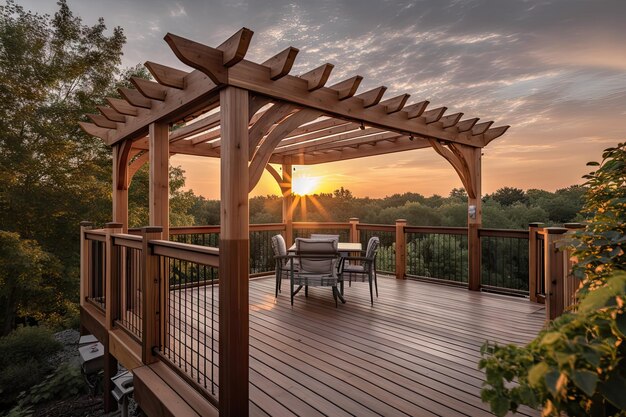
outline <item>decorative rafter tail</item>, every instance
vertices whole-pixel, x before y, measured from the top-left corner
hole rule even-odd
[[[441,118],[447,109],[447,107],[441,107],[430,110],[424,112],[421,117],[423,118],[424,123],[429,124],[436,122]]]
[[[223,53],[223,65],[228,68],[233,66],[244,59],[250,44],[254,31],[244,27],[237,32],[219,46],[216,48]]]
[[[469,131],[475,126],[479,119],[480,118],[473,118],[469,119],[466,119],[457,123],[455,127],[457,128],[459,133]]]
[[[88,117],[92,120],[95,125],[102,128],[111,129],[115,129],[117,128],[117,124],[100,114],[87,114]]]
[[[407,115],[407,118],[410,119],[416,118],[422,115],[430,102],[428,101],[423,101],[421,102],[415,103],[404,107],[403,110]]]
[[[379,103],[388,87],[380,86],[355,96],[363,101],[363,107],[366,108],[371,107]]]
[[[308,82],[308,91],[313,91],[323,87],[327,82],[334,67],[334,64],[326,63],[306,73],[301,75],[300,77]]]
[[[123,88],[118,88],[118,91],[122,97],[132,105],[138,107],[149,109],[152,107],[152,101],[144,96],[138,91],[133,89]]]
[[[352,97],[356,92],[363,78],[362,76],[356,75],[356,76],[349,78],[331,86],[330,89],[337,91],[339,101]]]
[[[174,53],[178,58],[182,62],[191,67],[197,69],[205,74],[216,84],[226,84],[228,80],[228,71],[224,64],[224,54],[222,51],[176,35],[168,33],[164,38]]]
[[[115,122],[125,123],[126,119],[124,115],[120,113],[109,107],[103,106],[97,106],[97,109],[109,120]]]
[[[90,135],[98,137],[105,141],[109,145],[108,136],[110,130],[106,128],[99,127],[94,124],[85,122],[79,122],[79,125],[83,131]]]
[[[442,123],[442,127],[445,129],[456,125],[459,121],[463,115],[463,113],[455,113],[443,117],[438,121]]]
[[[484,122],[476,124],[472,129],[472,135],[479,135],[485,133],[491,126],[495,122],[491,121],[486,121],[488,122]]]
[[[485,146],[495,139],[503,135],[510,127],[511,126],[507,125],[488,129],[483,135],[483,146]]]
[[[279,53],[266,61],[262,65],[270,68],[270,79],[275,80],[279,79],[283,77],[289,73],[292,68],[299,50],[293,47],[289,47]]]
[[[189,73],[184,71],[149,61],[144,63],[144,65],[158,82],[159,84],[178,89],[185,89],[185,78]]]
[[[125,100],[114,98],[107,97],[106,99],[109,104],[113,109],[122,114],[134,117],[138,115],[138,109]]]
[[[167,93],[167,88],[156,82],[149,81],[142,78],[135,77],[131,77],[131,82],[143,96],[147,98],[152,99],[159,101],[164,101],[166,97]]]
[[[385,106],[387,115],[388,114],[394,113],[399,111],[403,108],[407,101],[410,96],[409,94],[402,94],[397,96],[383,101],[378,104],[381,106]]]

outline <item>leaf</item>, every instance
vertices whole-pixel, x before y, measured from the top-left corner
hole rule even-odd
[[[597,166],[601,165],[599,163],[594,161],[590,161],[589,163],[588,161],[586,165],[589,166]]]
[[[619,374],[613,373],[609,379],[605,382],[601,382],[598,386],[598,391],[611,403],[615,406],[622,410],[626,409],[626,397],[624,394],[626,391],[626,379]]]
[[[545,376],[549,369],[549,366],[545,362],[541,362],[531,367],[528,373],[528,380],[529,384],[533,387],[540,387],[543,380]]]
[[[626,313],[621,313],[616,316],[615,323],[617,328],[622,335],[622,337],[626,337]]]
[[[550,332],[546,334],[545,334],[541,341],[541,345],[548,345],[553,344],[558,341],[561,337],[561,334],[558,332]]]
[[[557,397],[558,393],[558,386],[560,376],[560,372],[553,370],[554,371],[550,371],[545,374],[545,380],[546,386],[549,392],[551,393],[553,397]]]
[[[510,405],[510,400],[506,398],[500,397],[496,397],[490,402],[492,412],[499,417],[503,417],[508,413]]]
[[[595,391],[598,381],[598,375],[594,372],[586,370],[574,370],[571,375],[572,380],[577,387],[590,397],[592,397]]]

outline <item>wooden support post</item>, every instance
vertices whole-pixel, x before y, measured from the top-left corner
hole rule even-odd
[[[282,176],[283,184],[280,186],[283,193],[282,212],[282,220],[285,225],[285,239],[287,247],[290,247],[293,242],[293,223],[294,201],[292,189],[292,173],[293,168],[291,164],[282,164]]]
[[[93,223],[86,221],[82,221],[80,224],[80,298],[79,302],[80,306],[84,305],[89,293],[89,269],[90,259],[89,261],[90,253],[89,248],[90,242],[85,237],[85,232],[92,229]]]
[[[482,252],[479,231],[482,225],[481,174],[481,148],[467,148],[466,153],[467,164],[475,168],[468,173],[472,176],[471,181],[474,188],[473,192],[474,198],[468,198],[468,273],[468,289],[476,291],[480,290],[481,280],[481,262]]]
[[[539,268],[542,267],[539,263],[538,242],[538,230],[543,227],[544,223],[529,223],[529,247],[528,251],[529,255],[529,296],[531,302],[539,302],[537,295],[539,290],[538,286],[540,274]]]
[[[112,159],[113,163],[112,172],[112,214],[113,222],[122,223],[122,232],[127,234],[128,228],[128,174],[126,169],[121,170],[119,164],[124,163],[128,164],[126,160],[120,160],[121,147],[123,146],[123,142],[112,146]],[[119,175],[124,175],[125,177],[120,180]]]
[[[357,226],[359,223],[359,219],[357,218],[351,218],[349,219],[350,227],[350,242],[355,243],[356,243],[360,242],[360,238],[358,228],[357,230]]]
[[[149,186],[149,221],[151,226],[159,226],[163,228],[163,238],[169,240],[169,126],[164,123],[151,123],[149,127],[149,173],[150,177]]]
[[[563,258],[565,254],[557,248],[556,242],[563,238],[564,233],[568,230],[560,227],[548,227],[543,230],[544,238],[544,269],[546,298],[545,300],[546,316],[549,321],[559,316],[564,311],[564,283],[566,271],[565,271]]]
[[[152,240],[162,239],[162,232],[163,228],[159,226],[151,226],[141,228],[142,240],[141,263],[143,268],[142,273],[142,321],[142,363],[149,364],[156,362],[157,358],[155,357],[152,349],[159,346],[160,338],[159,331],[160,325],[159,312],[159,286],[160,282],[159,275],[159,267],[158,256],[153,255],[149,243]]]
[[[220,230],[219,332],[219,412],[222,417],[238,416],[247,417],[249,413],[249,244],[249,209],[248,192],[249,188],[248,157],[248,91],[233,87],[226,87],[220,91],[221,121],[221,130],[222,134],[220,167],[221,173]]]
[[[398,279],[405,279],[406,271],[406,239],[404,229],[407,223],[406,219],[396,219],[396,232],[395,255],[396,277]]]
[[[105,327],[108,331],[112,329],[115,321],[119,318],[119,292],[120,288],[119,275],[119,260],[118,251],[114,248],[112,234],[121,233],[123,224],[115,222],[110,222],[105,225],[106,236],[105,247],[105,297],[106,303],[105,318]]]
[[[112,234],[122,232],[122,224],[112,222],[105,225],[106,238],[104,252],[105,250],[105,327],[108,331],[112,329],[115,321],[118,317],[118,302],[119,280],[117,275],[119,266],[117,252],[114,248],[113,243]],[[109,347],[109,342],[107,339],[104,343],[104,367],[103,384],[104,408],[109,412],[117,409],[117,403],[111,395],[112,390],[114,387],[111,378],[117,374],[118,364],[116,358],[110,354]]]

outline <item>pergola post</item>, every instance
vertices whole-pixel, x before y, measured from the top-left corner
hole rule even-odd
[[[470,170],[471,180],[473,187],[473,196],[468,197],[468,254],[469,258],[468,263],[469,270],[468,283],[469,289],[476,291],[480,289],[481,281],[481,258],[482,254],[479,231],[482,225],[481,174],[481,148],[468,148],[467,149],[468,166],[473,166],[474,169]]]
[[[121,169],[120,164],[127,164],[126,160],[121,157],[123,142],[112,146],[112,161],[113,165],[112,170],[112,214],[113,222],[122,224],[122,230],[125,234],[128,229],[128,178],[127,171]],[[120,178],[121,175],[125,178]]]
[[[162,227],[163,239],[169,240],[169,128],[168,124],[159,122],[149,124],[149,222],[151,226],[158,226]]]
[[[293,222],[294,202],[292,186],[292,172],[293,168],[291,164],[282,164],[282,180],[281,189],[283,194],[282,209],[282,221],[285,225],[285,240],[288,247],[293,243]]]
[[[249,188],[248,157],[248,91],[239,88],[227,87],[220,91],[222,145],[221,150],[220,170],[221,174],[220,231],[219,336],[219,406],[220,416],[249,416],[249,302],[248,298],[249,286],[249,209],[248,192]]]

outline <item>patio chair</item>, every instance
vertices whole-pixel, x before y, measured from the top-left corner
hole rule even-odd
[[[311,234],[310,237],[312,239],[333,239],[337,241],[339,241],[340,236],[339,235],[331,234]]]
[[[337,285],[340,284],[341,270],[337,268],[340,263],[340,258],[338,250],[338,240],[332,239],[313,239],[297,238],[295,242],[296,244],[296,253],[290,256],[298,261],[299,268],[297,271],[292,263],[290,274],[291,305],[293,305],[294,296],[305,286],[305,295],[308,295],[308,286],[324,286],[331,287],[336,306],[339,298],[344,304],[343,292],[338,289]]]
[[[373,306],[373,298],[372,281],[374,284],[376,292],[376,297],[378,297],[376,270],[376,256],[380,242],[378,237],[371,237],[368,242],[367,249],[363,252],[365,256],[348,256],[344,258],[343,274],[349,274],[349,285],[351,285],[352,275],[361,275],[363,279],[367,276],[369,282],[371,303]]]
[[[276,283],[275,296],[276,298],[281,290],[283,278],[288,279],[290,278],[291,264],[293,263],[296,270],[298,269],[298,260],[288,256],[287,251],[286,243],[282,235],[279,234],[271,237],[271,245],[274,253],[275,265],[275,275]]]

